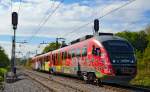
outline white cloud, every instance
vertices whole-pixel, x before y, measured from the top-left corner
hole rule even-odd
[[[89,0],[89,2],[97,2],[93,4],[97,4],[95,6],[87,5],[88,0],[84,0],[81,5],[79,2],[67,4],[63,3],[60,7],[52,16],[47,22],[41,29],[36,36],[41,37],[46,37],[53,38],[64,35],[88,22],[93,20],[93,19],[103,15],[127,2],[128,1],[124,0],[120,2],[120,0],[109,0],[108,2],[104,0],[105,1],[99,0]],[[124,29],[127,29],[135,31],[143,28],[146,23],[144,23],[139,26],[137,26],[137,21],[139,22],[145,20],[145,15],[143,14],[147,11],[150,11],[150,5],[149,7],[150,0],[136,0],[136,1],[129,5],[111,14],[100,20],[100,31],[105,32],[115,32],[113,33],[120,31]],[[39,24],[43,18],[47,14],[56,8],[60,1],[48,0],[23,0],[19,14],[19,23],[17,33],[18,36],[28,36],[35,35],[36,32],[39,27]],[[1,20],[0,29],[0,35],[12,35],[13,33],[12,29],[11,28],[11,15],[10,0],[1,0],[0,5],[0,22]],[[65,37],[70,39],[66,41],[70,41],[86,34],[92,34],[92,28],[93,24],[84,27],[83,29],[74,31],[73,33],[65,36]],[[13,11],[17,11],[20,4],[19,2],[13,2]],[[8,53],[10,53],[10,46],[8,50],[8,48],[6,48]],[[135,21],[135,24],[131,24],[134,23]]]

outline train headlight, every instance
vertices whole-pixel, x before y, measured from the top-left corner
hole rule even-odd
[[[113,64],[114,63],[117,61],[113,60]]]
[[[131,60],[131,63],[134,63],[134,60]]]

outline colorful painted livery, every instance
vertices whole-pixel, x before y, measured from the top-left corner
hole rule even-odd
[[[56,49],[58,50],[51,51],[45,54],[39,55],[32,58],[33,64],[33,68],[37,70],[41,70],[50,72],[51,73],[62,73],[66,74],[75,75],[82,77],[89,82],[98,80],[98,82],[104,81],[115,82],[128,82],[133,78],[135,77],[136,73],[136,59],[134,54],[134,50],[130,43],[126,40],[110,33],[99,33],[99,35],[88,35],[84,37],[71,42],[71,44],[62,48]]]

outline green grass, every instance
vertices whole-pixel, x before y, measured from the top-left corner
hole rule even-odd
[[[147,61],[139,60],[137,64],[137,75],[131,82],[131,84],[142,87],[145,87],[150,88],[150,61]]]

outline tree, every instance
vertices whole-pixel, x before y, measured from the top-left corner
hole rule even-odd
[[[150,34],[150,25],[148,26],[147,26],[145,30],[147,34]]]
[[[59,43],[58,42],[58,46],[57,48],[56,43],[54,42],[50,42],[52,43],[48,43],[50,44],[44,48],[43,53],[48,53],[46,52],[52,51],[58,49],[59,46],[60,48],[61,44]]]
[[[148,36],[147,35],[148,42],[148,46],[146,46],[150,48],[150,25],[145,29],[145,33],[146,32]]]
[[[9,64],[9,59],[2,47],[0,47],[0,67],[7,67]]]
[[[134,40],[137,40],[135,41],[136,49],[140,50],[141,52],[145,52],[144,51],[146,48],[148,44],[148,41],[147,36],[148,36],[145,31],[142,31],[138,32],[138,38]]]
[[[144,52],[145,48],[147,47],[148,41],[147,36],[148,36],[145,31],[135,32],[123,31],[125,32],[120,32],[116,34],[116,35],[124,38],[128,40],[133,46],[137,51]]]

